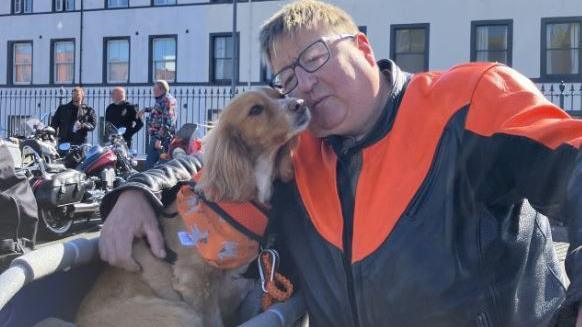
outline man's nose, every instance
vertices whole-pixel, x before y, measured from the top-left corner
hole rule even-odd
[[[295,72],[296,77],[298,82],[297,89],[300,92],[304,94],[309,93],[313,88],[317,81],[317,78],[314,73],[309,73],[304,70],[300,67],[296,67]]]

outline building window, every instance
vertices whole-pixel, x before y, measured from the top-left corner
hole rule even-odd
[[[54,11],[60,12],[61,11],[71,11],[75,10],[75,0],[54,0]]]
[[[475,21],[471,23],[471,61],[492,62],[499,62],[511,66],[512,62],[512,28],[513,22],[510,20],[499,20],[497,21]]]
[[[75,45],[74,40],[52,40],[52,55],[51,62],[52,60],[51,79],[52,83],[57,84],[72,84],[74,81],[75,57]]]
[[[582,54],[581,50],[582,46],[582,39],[581,32],[582,18],[573,19],[565,18],[557,19],[542,19],[542,69],[541,76],[549,78],[556,78],[560,79],[577,78],[581,77]]]
[[[33,0],[12,0],[12,12],[13,14],[32,13],[33,11],[32,6],[33,8]]]
[[[233,68],[234,50],[232,33],[218,33],[216,34],[211,34],[210,41],[211,46],[210,65],[211,69],[210,74],[210,80],[211,82],[223,84],[231,83],[233,76],[236,82],[238,76],[234,76],[238,71],[238,62],[235,62],[236,69],[233,73]],[[237,33],[237,50],[239,46],[239,38]]]
[[[414,73],[415,72],[427,71],[429,66],[429,24],[408,24],[404,25],[391,25],[391,44],[390,49],[391,58],[405,71]]]
[[[129,0],[106,0],[107,8],[121,8],[128,7],[129,5]]]
[[[25,42],[12,42],[10,49],[11,49],[9,58],[10,58],[12,70],[11,72],[10,81],[15,85],[23,85],[32,83],[32,68],[33,50],[31,41],[27,41]]]
[[[129,37],[125,38],[105,38],[104,42],[105,44],[104,48],[105,52],[104,55],[105,59],[104,70],[104,80],[108,83],[127,83],[129,80],[129,69],[130,47],[130,42]]]
[[[152,5],[156,6],[169,5],[174,5],[176,4],[176,0],[152,0]]]
[[[150,53],[151,71],[150,76],[153,81],[161,79],[170,82],[176,82],[176,61],[177,57],[176,55],[177,51],[176,36],[152,36],[150,39]]]

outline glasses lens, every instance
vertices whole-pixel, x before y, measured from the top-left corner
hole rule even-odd
[[[323,40],[319,40],[311,45],[303,51],[299,58],[299,62],[301,66],[308,72],[314,72],[323,66],[328,60],[330,56],[330,53],[328,48],[325,44]]]
[[[284,95],[290,92],[295,88],[297,84],[297,80],[295,76],[294,69],[291,67],[287,67],[278,73],[274,76],[272,82],[272,86],[281,90]]]

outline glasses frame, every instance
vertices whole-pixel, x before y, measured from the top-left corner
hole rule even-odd
[[[324,36],[317,39],[303,48],[297,57],[293,62],[288,65],[284,67],[275,74],[274,74],[269,83],[271,87],[276,89],[283,95],[287,95],[293,91],[298,85],[298,80],[296,76],[295,69],[300,66],[305,72],[309,73],[313,73],[317,71],[323,67],[330,60],[331,56],[331,50],[328,44],[332,42],[339,41],[345,39],[351,38],[355,38],[358,34],[351,34],[343,33],[335,35],[328,36]],[[314,69],[309,69],[302,65],[300,62],[301,57],[314,45],[318,43],[322,43],[327,51],[327,57],[323,63]],[[291,69],[295,78],[295,82],[293,86],[289,88],[286,92],[283,87],[275,82],[282,72],[287,70]]]

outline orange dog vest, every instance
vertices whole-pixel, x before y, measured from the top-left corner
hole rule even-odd
[[[186,227],[186,231],[179,231],[180,242],[185,246],[194,246],[201,256],[212,265],[221,269],[232,269],[245,265],[257,257],[260,246],[260,241],[264,235],[268,221],[266,213],[257,205],[253,203],[225,202],[216,203],[207,201],[195,193],[193,184],[183,185],[177,195],[178,211],[182,218]],[[194,181],[199,180],[199,175],[195,175]]]

